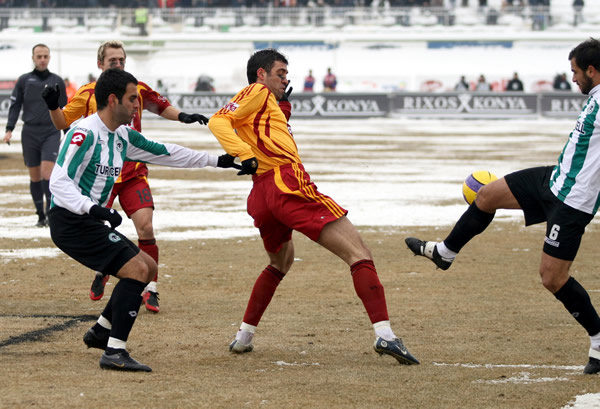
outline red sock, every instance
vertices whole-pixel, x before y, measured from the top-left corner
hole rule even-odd
[[[373,261],[364,259],[357,262],[351,265],[351,272],[356,293],[362,301],[372,323],[389,320],[385,298],[384,289],[378,278],[376,270]]]
[[[263,314],[270,302],[275,292],[277,287],[285,275],[275,268],[269,265],[262,272],[257,279],[254,285],[245,313],[243,318],[243,322],[250,325],[257,326]]]
[[[155,239],[143,240],[138,240],[138,245],[140,249],[150,255],[158,265],[159,257],[159,252],[158,247]],[[153,280],[153,281],[157,281],[158,277],[158,270]]]

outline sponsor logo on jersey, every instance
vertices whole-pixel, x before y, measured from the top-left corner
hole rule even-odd
[[[86,137],[86,133],[78,131],[74,133],[71,138],[71,144],[74,144],[80,147],[84,141]]]
[[[117,167],[99,164],[95,164],[95,171],[96,175],[106,176],[113,177],[118,177],[121,171],[121,167]]]
[[[239,104],[232,102],[228,102],[224,107],[224,109],[229,111],[234,112],[239,106]]]
[[[124,148],[123,143],[121,140],[118,140],[116,143],[116,149],[118,152],[122,152]]]
[[[580,133],[584,133],[584,123],[582,121],[578,120],[576,123],[575,127],[575,131],[579,132]]]

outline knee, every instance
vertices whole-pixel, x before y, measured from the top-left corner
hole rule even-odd
[[[489,185],[484,185],[479,189],[477,193],[475,202],[477,206],[481,211],[488,212],[492,212],[496,210],[493,201],[491,197],[491,191]]]
[[[135,259],[134,271],[135,271],[133,279],[143,282],[147,284],[152,280],[156,273],[158,268],[156,262],[149,257],[141,258],[136,257]]]
[[[556,274],[550,269],[542,267],[540,267],[539,273],[541,278],[542,284],[547,290],[554,294],[565,284],[566,280],[559,275]]]
[[[152,217],[145,217],[134,222],[134,225],[139,238],[148,239],[154,237],[153,230]]]

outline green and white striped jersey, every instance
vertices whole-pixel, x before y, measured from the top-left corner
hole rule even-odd
[[[94,204],[105,206],[110,196],[113,186],[121,171],[124,161],[128,160],[184,168],[200,168],[208,166],[217,167],[218,156],[196,151],[174,144],[164,144],[148,140],[140,133],[126,126],[120,126],[113,132],[108,129],[97,113],[82,120],[66,136],[61,146],[56,164],[50,177],[50,189],[52,193],[52,206],[60,206],[76,214],[86,214]]]
[[[600,119],[599,112],[600,84],[592,89],[574,128],[569,137],[559,157],[550,179],[550,188],[557,198],[569,206],[589,214],[595,214],[600,204]]]

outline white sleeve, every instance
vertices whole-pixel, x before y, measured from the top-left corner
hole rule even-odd
[[[89,212],[89,210],[94,204],[90,198],[81,194],[75,183],[68,175],[61,165],[55,164],[50,179],[50,190],[52,194],[53,203],[76,214],[84,214]]]
[[[129,144],[127,145],[126,158],[131,160],[180,168],[200,168],[209,166],[213,167],[217,166],[218,157],[203,151],[196,151],[179,145],[168,143],[164,144],[148,140],[135,130],[128,129]]]

